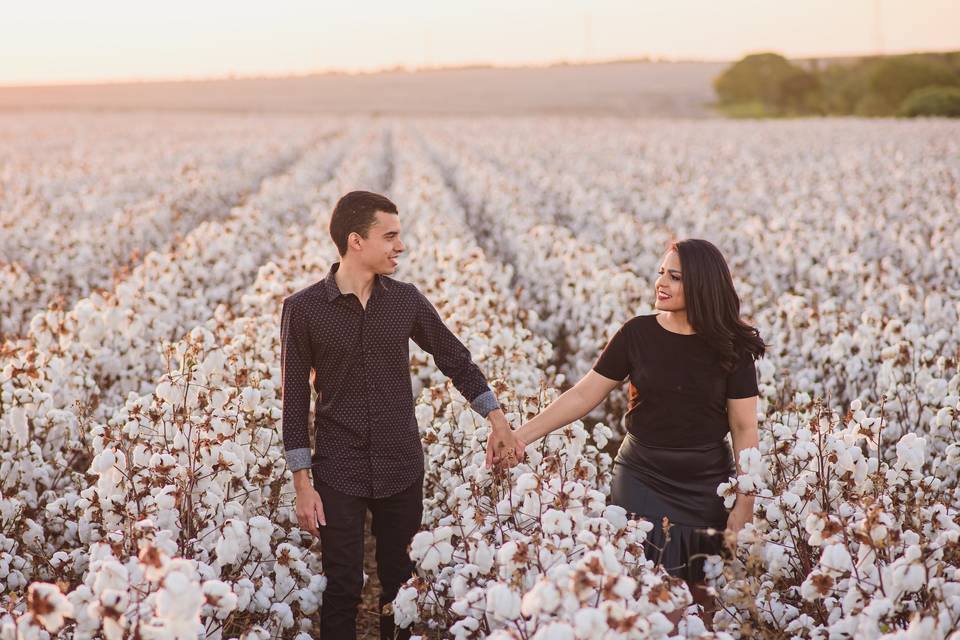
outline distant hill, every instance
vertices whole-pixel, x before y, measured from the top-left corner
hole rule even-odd
[[[715,100],[711,81],[729,65],[722,62],[655,62],[629,61],[613,63],[514,68],[475,67],[408,72],[392,71],[369,74],[328,74],[283,78],[238,79],[0,88],[0,109],[110,109],[211,110],[312,113],[408,115],[484,115],[577,114],[664,117],[708,117],[713,115],[709,105]]]

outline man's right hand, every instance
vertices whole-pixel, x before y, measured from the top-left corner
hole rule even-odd
[[[326,522],[321,497],[312,484],[309,474],[310,469],[303,469],[294,473],[294,483],[296,491],[295,510],[298,522],[301,528],[309,532],[316,537],[320,537],[319,526],[326,526]]]

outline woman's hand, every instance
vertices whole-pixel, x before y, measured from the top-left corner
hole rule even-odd
[[[497,409],[487,416],[491,426],[491,432],[488,438],[486,453],[486,465],[488,469],[494,465],[511,468],[522,462],[524,455],[525,443],[517,439],[516,432],[511,429],[501,410]]]
[[[729,513],[727,523],[727,530],[738,532],[748,523],[753,523],[753,510],[752,505],[746,506],[738,502]]]
[[[504,450],[505,452],[500,461],[501,465],[507,469],[515,467],[523,461],[525,457],[525,448],[527,444],[519,435],[517,430],[512,432],[513,440],[513,446]]]

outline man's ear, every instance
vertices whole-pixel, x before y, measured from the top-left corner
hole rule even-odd
[[[347,240],[348,242],[348,247],[349,247],[357,251],[361,250],[361,242],[363,238],[359,233],[355,232],[351,232],[348,236]]]

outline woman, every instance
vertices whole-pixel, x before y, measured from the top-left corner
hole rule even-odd
[[[657,314],[631,318],[611,339],[590,372],[514,435],[524,446],[589,413],[628,377],[630,381],[629,408],[625,418],[628,433],[615,458],[610,501],[655,524],[644,550],[649,559],[660,562],[672,574],[686,579],[696,602],[704,606],[706,623],[711,624],[713,606],[704,586],[703,556],[722,551],[724,529],[737,531],[753,518],[753,497],[739,495],[728,513],[716,488],[737,471],[740,450],[758,446],[756,409],[758,391],[754,359],[763,355],[766,346],[756,330],[739,319],[740,303],[727,265],[720,251],[706,240],[690,239],[673,243],[663,259],[655,285]],[[669,541],[664,545],[663,517],[669,519]],[[732,436],[736,458],[725,440],[728,430]],[[675,624],[683,614],[679,610],[671,617]]]

